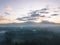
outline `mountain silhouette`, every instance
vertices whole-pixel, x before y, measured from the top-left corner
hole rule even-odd
[[[56,24],[53,22],[45,21],[41,21],[43,22],[40,22],[40,24]]]
[[[21,27],[21,26],[25,27],[26,25],[26,27],[30,26],[34,26],[32,27],[37,26],[35,27],[40,26],[45,26],[43,27],[48,26],[50,26],[55,25],[53,26],[59,25],[60,25],[60,24],[55,24],[57,23],[47,21],[43,21],[39,23],[34,22],[30,21],[26,21],[28,22],[20,23],[14,23],[4,24],[0,24],[0,27]]]

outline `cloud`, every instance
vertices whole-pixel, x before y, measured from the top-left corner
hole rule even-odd
[[[17,20],[25,21],[28,20],[29,17],[23,17],[21,18],[17,18]]]
[[[8,11],[12,11],[13,10],[12,6],[9,5],[5,7],[5,10]]]
[[[4,15],[15,15],[15,11],[14,13],[12,6],[8,5],[9,6],[5,6],[4,11]]]
[[[54,11],[55,13],[60,11]]]
[[[50,10],[47,6],[46,8],[42,8],[40,11],[41,14],[48,14],[49,13],[48,10]]]
[[[41,15],[40,17],[45,17],[45,15]]]
[[[44,8],[41,8],[43,9],[33,11],[29,13],[31,16],[32,17],[47,17],[45,16],[51,12],[49,12],[50,8],[48,7]]]
[[[32,14],[31,13],[31,17],[36,17],[41,15],[38,14],[34,14],[36,13]]]
[[[9,17],[7,17],[3,15],[4,16],[0,15],[0,24],[3,24],[10,23],[10,19],[7,18]]]
[[[41,11],[40,13],[44,14],[48,14],[50,12]]]
[[[41,10],[36,10],[31,12],[27,15],[31,15],[30,16],[19,18],[15,19],[17,20],[28,21],[33,21],[41,18],[45,18],[46,17],[45,14],[41,14],[41,12],[40,14]],[[42,10],[49,10],[44,8],[43,8]],[[44,12],[47,13],[49,12]],[[38,17],[39,17],[39,18],[38,19]]]
[[[29,12],[29,14],[27,14],[29,16],[21,17],[21,18],[18,18],[18,17],[17,18],[14,18],[15,15],[11,13],[13,13],[13,10],[11,6],[7,6],[6,9],[4,13],[5,14],[5,16],[0,16],[0,22],[4,23],[5,21],[6,23],[11,23],[11,22],[19,22],[20,23],[20,22],[25,22],[25,21],[35,21],[35,22],[41,22],[42,20],[48,19],[48,22],[49,20],[52,20],[53,16],[55,16],[56,17],[57,15],[59,15],[56,11],[58,11],[58,10],[49,10],[53,8],[47,8],[47,7],[46,8],[43,8],[39,10],[34,10],[34,11]],[[55,21],[55,20],[53,19]],[[11,8],[11,9],[10,8]],[[55,11],[55,12],[54,12]],[[14,16],[13,15],[14,15]],[[48,18],[49,18],[49,19]]]
[[[28,20],[36,20],[38,18],[28,18]]]
[[[46,8],[42,8],[41,11],[45,11],[50,9],[48,8],[47,6]]]
[[[28,16],[30,13],[30,16],[23,17],[21,18],[17,18],[15,19],[13,15],[15,14],[13,14],[13,10],[12,6],[9,5],[5,7],[5,10],[4,15],[6,16],[2,16],[0,19],[2,22],[3,20],[8,22],[11,23],[9,22],[13,22],[26,21],[33,21],[38,19],[38,17],[39,17],[43,18],[46,17],[44,13],[43,15],[41,12],[42,10],[42,12],[47,13],[49,12],[44,12],[45,11],[49,10],[47,9],[49,8],[44,8],[39,10],[35,10],[31,12],[29,12]],[[2,17],[3,17],[3,18],[2,19]],[[39,19],[40,19],[41,18],[39,18]],[[7,20],[8,20],[9,21],[7,21]]]
[[[40,10],[36,10],[34,11],[33,11],[29,13],[31,16],[31,17],[35,17],[40,16],[39,11]]]
[[[51,18],[51,16],[48,16],[48,18]]]
[[[3,20],[7,20],[5,16],[0,15],[0,21]]]
[[[60,14],[58,12],[60,11],[56,9],[55,11],[53,8],[51,8],[45,7],[47,8],[43,8],[39,10],[35,10],[30,12],[29,13],[28,15],[30,16],[19,18],[17,18],[17,20],[28,21],[41,22],[43,20],[49,20],[47,21],[52,20],[52,19],[54,20],[51,22],[55,21],[53,18],[55,18],[52,16],[58,16]],[[57,11],[57,12],[56,13],[56,11]]]
[[[30,13],[31,17],[45,17],[45,14],[49,13],[50,12],[43,12],[42,10],[42,12],[39,10],[35,11],[34,11]],[[44,14],[42,13],[46,13]]]
[[[24,21],[13,19],[8,16],[2,15],[4,16],[0,15],[0,24],[4,24],[13,23],[20,23],[24,22]]]
[[[60,7],[57,8],[60,9]]]
[[[26,21],[26,19],[24,18],[18,18],[15,20],[19,20]]]
[[[46,21],[48,20],[44,20],[40,23],[43,24],[54,24],[54,22]]]
[[[38,19],[35,17],[23,17],[21,18],[17,18],[16,20],[26,21],[30,21]]]
[[[4,12],[5,15],[10,15],[10,13],[8,12]]]
[[[56,16],[60,14],[58,14],[51,14],[51,16]]]

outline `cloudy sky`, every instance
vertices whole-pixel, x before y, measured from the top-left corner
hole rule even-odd
[[[44,20],[50,21],[56,23],[60,23],[60,0],[0,0],[0,24],[13,23],[20,23],[28,21],[30,21],[38,23]]]

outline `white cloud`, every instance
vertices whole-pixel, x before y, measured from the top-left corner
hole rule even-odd
[[[16,19],[19,20],[28,21],[41,22],[42,20],[46,20],[54,22],[59,22],[60,24],[59,20],[60,20],[59,16],[60,18],[59,14],[60,16],[60,12],[57,6],[57,8],[49,8],[45,7],[47,8],[41,8],[43,9],[33,11],[29,13],[30,16],[19,18]],[[41,13],[42,10],[43,13]],[[49,13],[44,13],[47,12]]]

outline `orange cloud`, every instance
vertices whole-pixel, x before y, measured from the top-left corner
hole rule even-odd
[[[25,21],[21,21],[20,19],[20,21],[15,19],[16,18],[13,18],[9,16],[6,16],[2,15],[4,16],[0,15],[0,24],[4,24],[11,23],[23,23]]]

